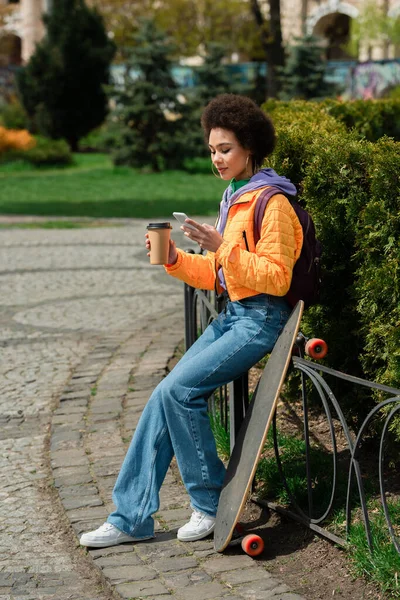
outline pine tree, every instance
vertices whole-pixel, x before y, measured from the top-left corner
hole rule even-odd
[[[94,9],[88,8],[83,0],[52,0],[50,12],[44,18],[46,33],[43,40],[37,47],[27,65],[17,75],[17,85],[22,102],[31,120],[31,128],[55,139],[60,138],[66,139],[73,150],[77,149],[80,138],[104,121],[108,108],[108,100],[104,87],[109,81],[109,66],[115,52],[114,43],[108,38],[101,15]]]
[[[138,33],[134,37],[134,45],[130,50],[124,85],[114,93],[116,109],[111,118],[116,132],[114,158],[116,164],[124,164],[134,167],[148,167],[155,171],[181,168],[185,159],[192,155],[192,139],[189,115],[190,109],[184,97],[179,94],[179,90],[171,74],[173,47],[163,32],[157,29],[153,21],[148,19],[141,19]]]
[[[222,63],[225,53],[225,47],[218,43],[209,43],[206,47],[206,52],[203,64],[196,68],[196,76],[197,84],[195,88],[196,100],[203,108],[211,99],[220,94],[231,92],[231,83],[229,80],[228,74]]]
[[[335,87],[325,81],[326,62],[323,56],[321,47],[319,46],[315,37],[311,36],[306,36],[295,40],[296,44],[290,47],[285,67],[281,69],[281,91],[279,95],[280,99],[287,100],[294,98],[301,99],[314,99],[321,98],[333,95],[335,91]]]

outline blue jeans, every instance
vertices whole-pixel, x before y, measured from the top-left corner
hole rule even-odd
[[[155,389],[144,409],[124,461],[113,491],[113,499],[116,509],[109,517],[108,521],[129,535],[140,538],[154,535],[154,524],[152,516],[159,509],[159,491],[172,459],[175,454],[183,482],[190,497],[192,507],[211,516],[216,516],[219,497],[225,473],[224,465],[218,457],[207,411],[207,400],[215,389],[237,378],[251,367],[272,349],[290,314],[290,307],[284,298],[262,294],[239,301],[229,302],[226,309],[207,328],[167,376]]]

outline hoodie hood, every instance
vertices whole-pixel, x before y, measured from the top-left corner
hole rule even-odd
[[[251,186],[251,190],[266,186],[272,186],[281,190],[284,195],[295,196],[298,194],[295,186],[288,178],[279,175],[271,168],[265,168],[256,173],[250,180],[249,183],[241,188],[242,194],[247,186]]]
[[[263,188],[267,186],[272,186],[278,188],[285,196],[296,196],[297,192],[296,188],[288,178],[279,175],[271,168],[265,168],[256,173],[249,181],[248,183],[235,192],[234,193],[230,185],[225,191],[220,206],[220,214],[216,229],[222,234],[225,228],[229,207],[243,194]]]

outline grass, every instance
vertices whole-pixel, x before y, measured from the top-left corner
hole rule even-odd
[[[0,229],[76,229],[115,226],[119,226],[119,223],[107,221],[80,221],[58,220],[41,221],[32,222],[0,223]]]
[[[18,162],[0,165],[0,213],[5,214],[26,215],[105,218],[110,217],[139,218],[168,217],[175,211],[182,211],[192,215],[209,215],[217,213],[218,203],[226,183],[219,181],[211,174],[193,174],[183,171],[169,171],[161,173],[144,173],[125,167],[114,167],[109,156],[102,154],[75,154],[74,165],[60,168],[36,168],[23,162]]]
[[[358,522],[352,526],[349,537],[352,569],[356,576],[364,576],[379,586],[392,600],[400,598],[400,556],[397,552],[390,537],[382,508],[377,500],[370,500],[369,505],[369,513],[371,521],[371,526],[373,549],[371,553],[368,547],[363,524]],[[400,522],[400,499],[396,499],[387,504],[394,524]]]
[[[226,431],[222,423],[220,414],[217,410],[215,413],[209,412],[209,415],[211,427],[215,440],[218,453],[222,460],[228,460],[230,455],[230,435],[229,431]]]
[[[369,549],[360,510],[356,486],[353,487],[353,519],[348,538],[348,554],[354,576],[362,576],[378,585],[382,591],[392,599],[400,599],[400,557],[395,548],[390,536],[380,501],[372,482],[367,478],[364,482],[373,541],[373,552]],[[277,437],[284,471],[289,485],[299,505],[307,511],[307,497],[305,463],[305,441],[290,435],[283,435],[278,431]],[[272,433],[270,430],[264,450],[264,455],[259,464],[257,472],[257,479],[261,489],[260,495],[276,501],[282,505],[290,506],[290,499],[281,482],[273,449]],[[311,445],[310,458],[312,465],[312,473],[316,475],[312,481],[314,506],[326,508],[331,492],[331,483],[332,461],[331,456],[317,447]],[[336,505],[341,508],[334,508],[325,527],[337,535],[346,538],[345,525],[345,501],[347,480],[338,480]],[[389,509],[395,529],[400,530],[400,498],[394,498],[390,501]]]

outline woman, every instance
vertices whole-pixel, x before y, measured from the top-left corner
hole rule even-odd
[[[165,266],[167,273],[195,287],[226,293],[229,299],[226,310],[215,319],[169,374],[155,389],[144,410],[121,469],[113,493],[116,509],[98,530],[82,535],[80,542],[83,546],[102,547],[154,538],[154,524],[152,516],[159,509],[159,491],[174,454],[185,486],[190,497],[193,513],[189,522],[178,530],[178,540],[189,541],[201,539],[213,531],[225,469],[218,456],[207,412],[207,400],[215,389],[238,377],[271,351],[290,313],[290,306],[284,297],[290,286],[293,267],[300,254],[303,237],[301,226],[290,203],[284,195],[278,194],[272,197],[267,206],[262,223],[261,236],[255,247],[253,240],[254,210],[258,196],[269,186],[278,187],[284,194],[295,195],[296,189],[287,179],[280,177],[271,169],[260,169],[262,163],[275,147],[275,133],[271,121],[249,98],[225,93],[211,101],[202,114],[202,126],[211,154],[212,164],[222,179],[230,182],[222,200],[216,228],[187,219],[194,229],[182,227],[186,236],[195,241],[208,253],[204,256],[186,253],[170,242],[169,263]],[[145,247],[151,248],[147,238]]]

